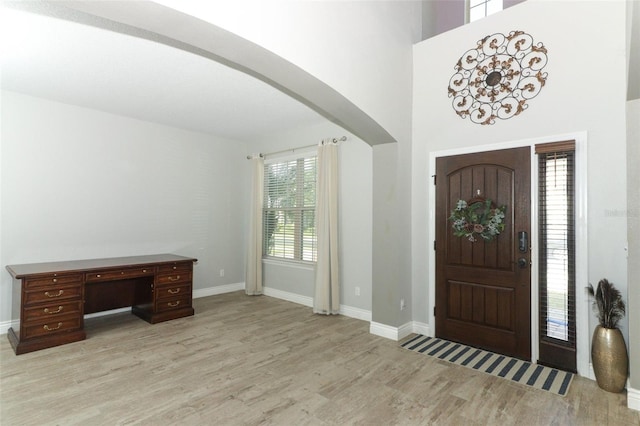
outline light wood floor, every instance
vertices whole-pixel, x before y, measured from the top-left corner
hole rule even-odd
[[[86,321],[88,340],[18,356],[14,355],[5,336],[0,343],[0,424],[4,426],[47,424],[70,425],[257,425],[428,425],[640,425],[640,413],[626,408],[626,395],[606,393],[589,380],[576,377],[567,397],[559,397],[402,349],[396,342],[369,334],[368,323],[344,317],[314,316],[309,308],[265,296],[251,297],[237,292],[193,300],[197,316],[153,325],[128,314],[118,314]]]

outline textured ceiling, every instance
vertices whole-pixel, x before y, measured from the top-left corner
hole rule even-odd
[[[51,17],[12,9],[0,8],[0,40],[2,88],[67,103],[233,139],[246,141],[255,140],[262,135],[326,121],[319,114],[285,94],[255,78],[203,57],[151,41]]]

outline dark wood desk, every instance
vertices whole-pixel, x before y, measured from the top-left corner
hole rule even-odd
[[[194,315],[192,304],[192,286],[193,264],[197,259],[169,254],[15,265],[6,266],[13,278],[12,311],[13,319],[19,314],[20,326],[8,329],[8,337],[16,355],[85,339],[84,314],[132,306],[133,313],[150,323],[154,323]]]

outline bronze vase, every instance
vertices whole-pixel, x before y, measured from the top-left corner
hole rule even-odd
[[[628,357],[624,337],[619,329],[609,329],[598,325],[594,331],[591,350],[592,362],[595,375],[599,387],[607,391],[617,393],[621,392],[625,387],[628,374]]]

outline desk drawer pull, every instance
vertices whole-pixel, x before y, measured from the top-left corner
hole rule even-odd
[[[51,328],[46,324],[42,327],[47,331],[53,331],[57,330],[61,327],[63,323],[59,321],[57,327],[53,328]]]
[[[56,314],[62,311],[63,310],[63,306],[58,306],[57,310],[53,311],[49,310],[49,308],[45,308],[44,311],[45,314]]]
[[[175,307],[179,305],[180,303],[180,301],[176,301],[175,303],[169,302],[166,304],[170,307]]]
[[[178,275],[174,278],[172,277],[168,277],[168,280],[173,281],[178,281],[180,279],[180,275]]]
[[[59,290],[57,294],[53,294],[48,291],[47,291],[44,293],[47,297],[52,298],[61,296],[64,292],[64,290]]]
[[[176,288],[178,289],[173,290],[175,289],[168,289],[167,291],[171,294],[178,294],[180,292],[180,288]]]

